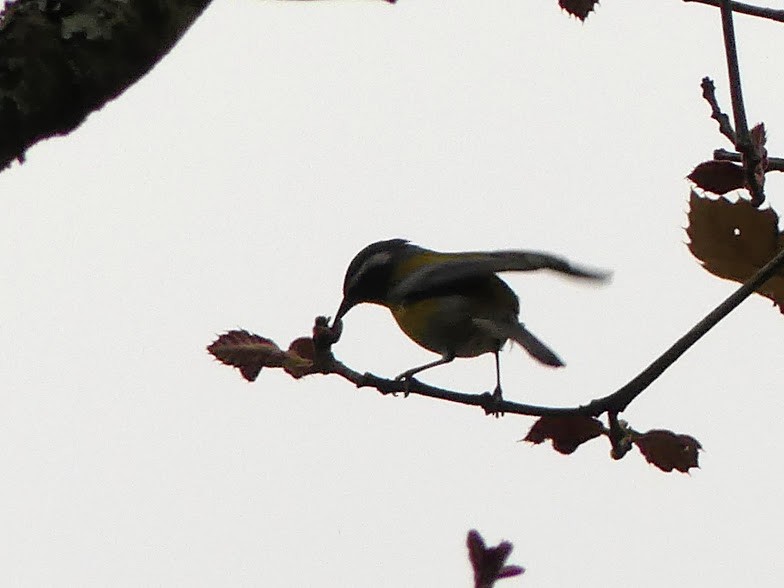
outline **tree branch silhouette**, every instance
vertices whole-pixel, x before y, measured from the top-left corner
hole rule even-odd
[[[756,6],[739,2],[730,2],[731,9],[737,13],[758,17],[780,22],[784,22],[784,10]],[[723,0],[683,0],[688,3],[692,2],[716,7],[720,7]]]
[[[713,80],[708,77],[704,77],[701,82],[701,86],[703,93],[703,98],[707,101],[711,108],[711,117],[718,122],[720,133],[726,137],[734,146],[737,141],[737,137],[728,115],[721,110],[715,93],[716,89]],[[742,161],[740,155],[737,161]]]
[[[72,2],[18,0],[6,3],[0,14],[0,121],[0,172],[16,160],[23,161],[28,148],[46,138],[69,133],[83,122],[88,115],[119,95],[141,78],[174,46],[212,0],[124,0],[100,0]]]
[[[743,98],[740,74],[735,37],[731,0],[721,0],[720,4],[724,42],[736,135],[735,147],[743,156],[743,163],[747,186],[752,198],[752,203],[756,206],[760,206],[765,200],[763,188],[763,183],[755,172],[763,159],[755,147],[749,131]]]
[[[361,373],[350,368],[334,357],[330,347],[340,339],[340,329],[331,330],[325,317],[317,317],[313,335],[314,353],[313,364],[308,373],[335,374],[355,384],[358,388],[371,387],[383,394],[412,394],[482,408],[486,414],[504,413],[538,417],[547,416],[570,416],[597,417],[608,412],[615,415],[623,411],[693,345],[776,273],[784,264],[784,248],[751,278],[708,314],[641,372],[612,394],[593,400],[587,404],[575,407],[554,407],[524,404],[506,400],[498,401],[488,392],[480,393],[463,393],[427,385],[413,378],[406,382],[382,378],[369,373]]]
[[[725,149],[720,148],[713,151],[713,156],[714,160],[721,161],[742,162],[742,155],[738,153],[725,150]],[[768,160],[767,171],[773,171],[784,172],[784,158],[774,157],[769,157]]]

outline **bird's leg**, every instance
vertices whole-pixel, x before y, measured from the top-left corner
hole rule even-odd
[[[494,355],[496,370],[496,386],[492,396],[496,408],[493,412],[493,415],[497,418],[505,413],[498,409],[503,401],[500,379],[500,363],[499,354],[500,348],[499,350],[494,351]]]
[[[396,381],[404,380],[406,384],[406,389],[403,395],[408,396],[408,384],[414,375],[430,368],[452,362],[455,358],[455,354],[445,354],[438,360],[407,370],[395,377]]]

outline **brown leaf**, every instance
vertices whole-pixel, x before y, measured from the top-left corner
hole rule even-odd
[[[692,190],[688,214],[689,224],[686,231],[690,241],[688,246],[693,255],[702,262],[704,268],[716,276],[742,283],[746,281],[779,252],[781,236],[778,229],[779,217],[773,209],[760,210],[743,198],[734,203],[724,198],[713,200],[707,197],[702,197]],[[784,273],[779,272],[758,289],[759,293],[771,299],[782,309],[784,301]]]
[[[291,342],[288,352],[295,354],[304,359],[313,360],[315,351],[312,338],[306,337],[301,337]]]
[[[538,419],[531,428],[524,440],[539,445],[549,438],[555,450],[563,454],[571,454],[582,444],[605,433],[605,426],[597,419],[585,416],[545,416]]]
[[[745,174],[742,166],[728,161],[712,160],[701,163],[694,168],[687,178],[696,184],[701,189],[720,195],[745,187]]]
[[[467,545],[469,553],[469,557],[474,573],[475,588],[491,588],[497,580],[522,574],[525,570],[520,566],[508,566],[504,565],[514,547],[510,542],[504,541],[495,547],[487,548],[482,536],[475,530],[470,530],[467,537]]]
[[[570,14],[578,18],[579,20],[584,21],[590,12],[594,10],[597,3],[598,5],[598,0],[559,0],[559,6]]]
[[[765,173],[768,167],[768,154],[765,146],[766,142],[766,135],[764,123],[760,123],[750,130],[750,135],[752,146],[759,160],[753,171],[756,180],[761,188],[764,187],[765,179]]]
[[[310,368],[312,367],[315,354],[313,339],[308,337],[302,337],[292,341],[286,354],[287,358],[283,366],[285,371],[296,378],[300,378],[310,373]]]
[[[633,441],[637,446],[648,462],[665,472],[670,472],[675,469],[686,474],[692,467],[699,467],[698,460],[698,455],[701,445],[698,441],[689,435],[677,434],[667,430],[651,430],[645,433],[636,435]]]
[[[249,332],[245,330],[232,330],[222,335],[207,347],[208,352],[224,364],[238,368],[245,379],[251,382],[255,380],[263,367],[282,367],[287,357],[287,353],[283,351],[271,340]]]

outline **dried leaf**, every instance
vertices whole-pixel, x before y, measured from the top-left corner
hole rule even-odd
[[[521,575],[525,570],[520,566],[508,566],[504,565],[513,548],[512,543],[505,541],[495,547],[487,548],[485,543],[478,531],[472,530],[468,532],[467,543],[469,557],[474,573],[475,588],[491,588],[496,580]]]
[[[766,142],[766,135],[764,123],[760,123],[750,130],[751,143],[759,162],[754,169],[754,175],[760,187],[764,187],[765,179],[765,173],[768,168],[768,154],[765,146]]]
[[[549,438],[555,450],[563,454],[571,454],[582,444],[604,433],[605,428],[601,421],[595,418],[584,416],[546,416],[538,419],[531,428],[524,440],[539,445]]]
[[[698,441],[689,435],[677,434],[667,430],[651,430],[645,433],[636,436],[633,440],[648,462],[665,472],[670,472],[674,469],[686,474],[692,467],[699,467],[698,460],[698,455],[701,445]]]
[[[469,532],[467,538],[467,545],[469,553],[469,559],[474,569],[479,565],[486,550],[486,545],[481,535],[478,531],[472,529]]]
[[[690,225],[685,229],[690,240],[689,248],[693,255],[703,263],[703,267],[714,275],[741,283],[745,282],[777,254],[781,246],[781,236],[778,229],[779,216],[772,208],[762,210],[755,207],[747,200],[741,199],[734,203],[724,198],[713,200],[707,197],[702,197],[692,190],[688,216]],[[782,309],[784,301],[784,273],[779,272],[759,288],[757,292],[773,300]]]
[[[312,361],[315,354],[314,344],[312,338],[306,337],[301,337],[291,342],[288,351],[302,358]]]
[[[701,189],[720,195],[745,187],[745,174],[742,166],[728,161],[712,160],[698,164],[687,177]]]
[[[559,6],[568,13],[582,21],[586,19],[590,12],[594,10],[595,6],[598,4],[598,0],[559,0]]]
[[[287,352],[287,358],[283,366],[285,371],[296,378],[300,378],[311,373],[310,370],[313,364],[313,360],[315,353],[314,346],[312,338],[302,337],[295,340],[291,343]]]
[[[497,579],[502,579],[516,576],[521,575],[525,572],[525,568],[521,566],[513,565],[505,566],[497,573]]]
[[[249,332],[245,330],[233,330],[222,335],[207,347],[208,352],[224,364],[238,368],[245,379],[251,382],[255,380],[263,367],[282,367],[287,358],[287,353],[283,351],[271,340]]]

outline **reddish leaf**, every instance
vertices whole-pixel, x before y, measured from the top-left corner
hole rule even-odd
[[[702,262],[705,269],[714,275],[741,283],[745,282],[777,254],[781,246],[781,236],[778,229],[779,217],[773,209],[760,210],[743,198],[734,203],[724,198],[713,200],[707,197],[701,197],[692,190],[689,206],[687,234],[690,240],[689,248],[693,255]],[[756,291],[771,299],[784,311],[784,273],[777,273]]]
[[[486,551],[486,545],[480,533],[473,529],[469,531],[467,538],[467,545],[469,553],[469,559],[473,568],[476,569],[480,564],[485,551]]]
[[[271,340],[251,333],[245,330],[233,330],[222,335],[207,347],[208,352],[224,364],[238,368],[245,379],[251,382],[255,380],[263,367],[282,367],[287,355]]]
[[[470,530],[467,537],[467,545],[469,553],[469,557],[474,573],[475,588],[491,588],[496,580],[521,575],[525,570],[520,566],[506,566],[505,563],[511,553],[513,547],[511,543],[506,541],[502,542],[496,547],[487,548],[485,542],[477,530]]]
[[[722,195],[727,193],[744,187],[745,183],[745,177],[743,167],[737,164],[727,161],[710,160],[699,164],[694,169],[687,177],[701,189],[717,194]]]
[[[550,439],[555,450],[563,454],[571,454],[582,444],[605,433],[605,426],[597,419],[585,416],[546,416],[538,419],[531,428],[524,440],[536,444],[542,444],[545,440]]]
[[[692,467],[699,467],[698,460],[698,454],[701,447],[700,443],[690,435],[677,434],[667,430],[651,430],[645,433],[637,435],[632,439],[648,462],[665,472],[670,472],[675,469],[686,474]]]
[[[311,373],[310,368],[312,367],[315,354],[314,344],[312,339],[307,337],[302,337],[295,340],[291,343],[287,352],[287,358],[283,366],[285,371],[296,378],[300,378],[307,374]]]
[[[759,163],[754,167],[754,175],[760,187],[764,187],[765,179],[765,173],[768,167],[768,154],[765,146],[766,142],[766,135],[764,123],[760,123],[750,130],[750,135],[752,146],[756,154],[759,159]]]
[[[312,338],[306,337],[301,337],[295,340],[290,344],[288,352],[295,354],[304,359],[313,360],[315,351]]]
[[[497,579],[502,579],[516,576],[521,575],[525,572],[525,568],[521,566],[511,565],[505,566],[498,572]]]
[[[579,20],[584,21],[590,12],[594,10],[597,3],[598,5],[598,0],[559,0],[559,6],[570,14],[578,18]]]

